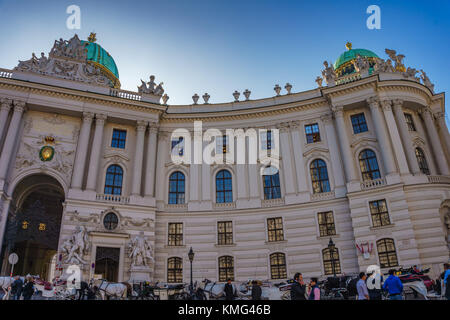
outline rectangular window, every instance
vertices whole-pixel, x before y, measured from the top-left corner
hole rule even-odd
[[[335,227],[335,225],[332,211],[328,211],[330,212],[324,212],[318,213],[318,220],[320,236],[322,237],[334,235],[336,234]]]
[[[406,122],[408,127],[409,131],[416,131],[416,130],[413,119],[412,115],[407,113],[404,113],[405,119]]]
[[[120,148],[124,149],[125,148],[126,136],[126,130],[114,129],[113,128],[113,133],[112,138],[111,147],[116,148]]]
[[[233,244],[233,237],[232,222],[230,221],[226,221],[222,222],[218,222],[218,245],[229,245]]]
[[[320,136],[319,127],[317,123],[313,124],[307,125],[306,124],[305,129],[307,143],[313,143],[321,141]]]
[[[268,240],[269,242],[282,241],[284,240],[283,226],[281,217],[277,218],[268,218],[267,220],[268,234]]]
[[[359,113],[361,114],[352,115],[351,118],[351,122],[353,127],[353,131],[355,135],[356,134],[368,131],[368,129],[364,113]]]
[[[183,245],[183,224],[181,223],[169,223],[168,228],[168,245],[171,246],[179,246]]]
[[[387,205],[385,200],[376,200],[378,201],[373,201],[369,203],[372,220],[373,227],[379,227],[391,224],[388,211]]]
[[[262,132],[261,137],[261,146],[262,150],[270,150],[272,149],[273,141],[273,135],[272,130],[267,130],[266,132]]]
[[[222,136],[217,136],[216,139],[216,154],[223,154],[227,153],[229,143],[227,134]]]
[[[184,137],[180,137],[176,139],[173,139],[171,142],[172,153],[174,152],[180,156],[183,156],[184,152]]]

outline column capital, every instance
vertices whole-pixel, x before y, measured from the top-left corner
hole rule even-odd
[[[431,117],[432,113],[429,107],[423,107],[419,109],[418,112],[420,114],[423,116],[430,115]]]
[[[289,124],[290,127],[294,129],[300,128],[301,124],[302,123],[298,120],[293,120],[295,121],[291,121]]]
[[[93,120],[94,114],[90,112],[83,112],[83,121],[86,122],[91,122]]]
[[[403,105],[404,101],[400,99],[395,99],[392,101],[394,109],[395,108],[404,106]]]
[[[382,100],[380,103],[383,109],[383,110],[388,111],[392,110],[392,101],[390,100]]]
[[[136,126],[137,131],[145,131],[145,130],[147,126],[147,121],[143,120],[137,120],[136,125]]]
[[[367,103],[371,109],[374,108],[378,108],[379,106],[379,98],[375,96],[373,96],[366,99],[366,101]]]
[[[321,121],[326,124],[327,124],[331,123],[333,119],[332,114],[333,113],[327,113],[329,114],[325,114],[320,117]]]
[[[15,100],[14,101],[14,112],[24,113],[22,112],[26,111],[26,105],[25,101]]]
[[[11,108],[12,104],[12,100],[7,98],[3,98],[1,99],[1,103],[0,107],[3,111],[3,109],[9,111]]]
[[[107,119],[107,115],[105,114],[96,114],[95,116],[96,120],[96,124],[101,125],[103,125],[106,119]]]
[[[344,107],[341,105],[333,105],[331,108],[332,111],[335,118],[339,117],[343,117],[343,111]]]
[[[445,113],[443,112],[438,112],[434,113],[434,115],[437,120],[441,120],[445,119]]]
[[[280,130],[281,133],[285,133],[289,131],[289,123],[287,122],[282,122],[284,123],[280,123],[276,125],[276,128]]]

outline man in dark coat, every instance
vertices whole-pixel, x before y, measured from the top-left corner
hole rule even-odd
[[[31,298],[34,293],[34,287],[33,278],[30,276],[28,276],[26,280],[26,282],[24,286],[22,296],[23,294],[24,300],[31,300]]]
[[[234,290],[233,286],[231,282],[231,279],[228,279],[227,282],[224,287],[224,291],[226,299],[227,300],[234,300]]]
[[[252,282],[252,300],[261,300],[262,290],[260,286],[258,285],[258,281],[254,280]]]
[[[13,300],[20,300],[21,295],[22,295],[23,286],[23,282],[19,276],[16,276],[14,281],[11,286],[11,295],[13,298]]]
[[[291,296],[291,300],[306,300],[305,292],[306,288],[305,284],[304,283],[303,278],[301,273],[296,273],[294,277],[294,282],[291,287],[290,292]]]

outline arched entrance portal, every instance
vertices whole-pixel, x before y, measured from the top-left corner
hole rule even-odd
[[[2,254],[2,274],[10,273],[10,266],[8,262],[9,253],[16,252],[20,259],[14,269],[14,274],[27,275],[25,274],[39,275],[41,278],[49,280],[53,272],[52,261],[57,253],[63,208],[64,196],[64,190],[57,180],[49,176],[40,174],[26,177],[16,186],[14,190],[3,241]]]

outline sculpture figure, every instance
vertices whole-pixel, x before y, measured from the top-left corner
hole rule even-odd
[[[325,68],[326,69],[322,70],[322,74],[328,86],[333,86],[335,85],[335,81],[337,77],[333,65],[328,63],[327,61],[324,61],[323,64]]]
[[[385,49],[386,54],[395,62],[395,71],[400,72],[405,72],[406,70],[406,69],[403,63],[403,59],[406,57],[404,55],[400,54],[397,55],[395,50],[387,49]]]
[[[129,257],[132,259],[131,265],[133,267],[148,266],[149,260],[154,262],[152,251],[153,251],[152,247],[148,241],[144,236],[144,232],[140,232],[140,234],[136,236],[133,240],[131,240],[129,244],[129,248],[131,249]]]
[[[87,264],[87,262],[83,260],[82,256],[84,255],[89,248],[89,243],[88,234],[84,226],[77,226],[74,232],[71,237],[64,242],[62,246],[62,250],[66,255],[65,262],[71,264]]]

